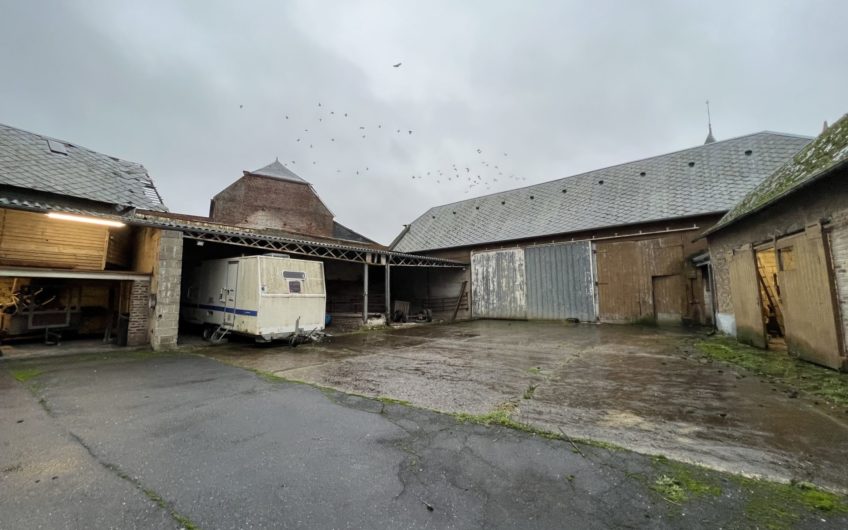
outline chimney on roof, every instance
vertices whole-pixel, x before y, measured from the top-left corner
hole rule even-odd
[[[708,144],[713,143],[716,141],[712,131],[711,122],[710,108],[709,104],[709,100],[707,100],[706,103],[708,118],[708,135],[704,143],[705,145]]]

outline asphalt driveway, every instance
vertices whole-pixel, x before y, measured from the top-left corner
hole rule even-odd
[[[25,361],[0,364],[0,528],[471,528],[748,527],[775,521],[805,527],[845,527],[848,521],[839,498],[812,490],[759,483],[609,447],[550,439],[509,428],[476,424],[427,410],[279,381],[199,356],[127,353]],[[809,503],[808,493],[823,497],[824,508]]]
[[[777,384],[701,357],[687,346],[694,332],[682,329],[615,325],[572,325],[550,322],[471,321],[450,325],[423,326],[342,336],[328,343],[299,348],[262,348],[236,344],[208,349],[208,354],[220,360],[301,381],[368,396],[390,396],[425,408],[453,413],[485,414],[508,409],[511,419],[555,433],[563,431],[571,437],[605,441],[648,454],[663,455],[717,469],[787,481],[808,481],[848,492],[848,411],[783,391]]]

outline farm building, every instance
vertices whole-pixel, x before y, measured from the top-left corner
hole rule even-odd
[[[5,342],[30,338],[54,343],[74,336],[102,338],[106,342],[133,345],[151,344],[156,350],[177,345],[182,286],[191,285],[197,264],[205,260],[269,253],[286,254],[325,262],[327,312],[360,321],[375,313],[391,312],[392,285],[401,284],[408,268],[432,280],[432,290],[425,281],[421,293],[399,290],[400,296],[417,295],[418,299],[403,298],[422,307],[442,307],[445,314],[467,315],[467,298],[458,293],[467,272],[464,264],[450,260],[392,252],[336,222],[313,188],[278,162],[248,173],[213,199],[210,218],[169,213],[145,168],[68,142],[6,126],[0,126],[0,302],[3,312],[0,338]]]
[[[178,300],[179,278],[172,284],[165,264],[171,259],[178,259],[178,249],[169,246],[172,236],[163,230],[130,226],[126,219],[137,208],[162,212],[167,211],[144,166],[98,153],[71,143],[0,124],[0,304],[2,308],[2,334],[5,339],[36,335],[50,341],[57,341],[60,334],[97,335],[122,344],[137,345],[152,341],[155,347],[176,343],[176,327],[171,330],[165,317]]]
[[[247,234],[304,239],[329,247],[339,247],[338,251],[318,250],[306,253],[312,258],[323,261],[326,278],[327,310],[335,321],[359,322],[368,315],[392,313],[392,300],[408,301],[414,310],[429,308],[439,317],[453,316],[455,309],[459,318],[466,318],[468,314],[467,294],[464,298],[460,292],[467,274],[466,267],[452,261],[393,252],[337,222],[312,185],[276,160],[265,167],[251,171],[244,171],[241,177],[211,199],[209,218],[165,215],[185,227],[196,225],[209,229],[241,232]],[[223,245],[207,239],[202,244],[186,244],[184,256],[184,278],[203,260],[269,251],[265,246]],[[297,246],[287,246],[273,251],[301,254]],[[408,280],[413,276],[419,279],[415,287],[410,286]],[[150,219],[163,216],[151,213]]]
[[[714,271],[719,321],[722,330],[736,335],[739,340],[759,347],[784,348],[804,359],[833,368],[848,369],[848,228],[848,115],[835,123],[750,192],[707,232],[712,266]]]
[[[762,132],[717,142],[710,135],[704,145],[531,186],[431,208],[404,229],[391,247],[394,251],[419,253],[471,263],[471,306],[473,318],[538,319],[570,319],[609,322],[667,321],[713,323],[712,284],[709,273],[706,242],[696,237],[719,220],[742,197],[807,144],[810,138],[771,132]]]

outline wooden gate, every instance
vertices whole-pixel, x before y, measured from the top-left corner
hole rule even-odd
[[[786,340],[789,351],[806,360],[837,369],[842,367],[844,357],[840,356],[836,314],[823,235],[820,224],[807,227],[806,232],[778,240],[776,247],[778,255],[778,280],[783,304]]]
[[[762,348],[767,347],[755,257],[753,249],[749,245],[741,249],[734,251],[730,261],[730,281],[733,305],[736,323],[737,340],[746,343]]]

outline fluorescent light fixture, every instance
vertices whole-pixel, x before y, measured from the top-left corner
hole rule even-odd
[[[79,222],[114,227],[124,227],[126,223],[105,219],[72,215],[54,212],[51,212],[46,215],[50,218],[54,219]]]

